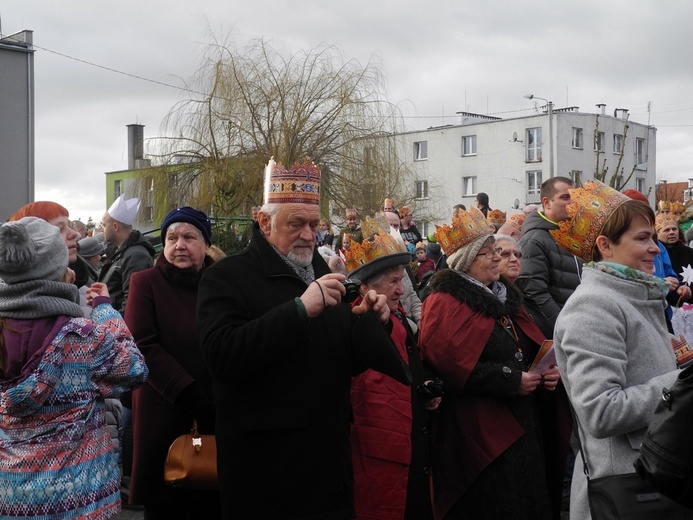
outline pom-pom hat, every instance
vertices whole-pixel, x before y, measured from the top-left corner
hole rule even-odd
[[[570,219],[558,223],[559,229],[550,231],[557,243],[574,255],[588,262],[592,262],[594,247],[598,236],[615,209],[631,199],[622,193],[598,181],[588,181],[583,188],[568,189],[572,199],[566,208]]]
[[[69,259],[67,246],[61,236],[59,228],[50,224],[44,220],[36,217],[25,217],[17,221],[6,223],[0,227],[0,279],[7,284],[13,284],[37,280],[60,281],[66,272]]]
[[[207,245],[212,245],[212,229],[210,220],[205,213],[189,206],[184,206],[170,211],[164,218],[161,225],[161,237],[163,242],[166,236],[167,229],[171,224],[179,222],[189,223],[199,229]]]
[[[362,230],[364,239],[361,243],[353,242],[349,250],[345,252],[345,263],[349,278],[361,281],[367,281],[374,276],[392,267],[408,264],[413,256],[407,251],[403,251],[400,245],[388,232],[389,224],[382,216],[365,220],[362,224]]]

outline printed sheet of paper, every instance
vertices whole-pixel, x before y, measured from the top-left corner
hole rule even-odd
[[[553,346],[553,340],[545,340],[542,344],[538,353],[529,369],[530,373],[541,373],[551,368],[557,364],[555,354],[555,350]]]

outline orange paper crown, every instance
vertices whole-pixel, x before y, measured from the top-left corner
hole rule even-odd
[[[506,221],[506,213],[500,210],[496,209],[496,210],[489,211],[487,216],[487,220],[490,224],[495,225],[498,227],[502,226]]]
[[[676,226],[678,225],[674,216],[670,213],[659,213],[655,218],[655,229],[658,233],[660,229],[673,225]]]
[[[289,171],[280,163],[276,163],[272,157],[265,168],[265,193],[264,204],[283,203],[299,203],[320,204],[320,169],[311,161],[306,159],[303,163],[295,162]]]
[[[576,256],[588,262],[593,260],[593,251],[596,241],[603,227],[615,209],[631,199],[618,191],[598,181],[588,181],[583,188],[570,189],[571,201],[567,208],[570,219],[559,223],[559,229],[550,231],[558,244]]]
[[[440,245],[447,256],[451,255],[461,247],[482,236],[493,234],[493,231],[482,212],[475,208],[471,208],[468,211],[460,210],[455,218],[453,217],[451,225],[436,226],[435,239]]]
[[[361,229],[364,239],[361,243],[356,242],[352,242],[349,250],[344,252],[346,269],[349,273],[376,259],[389,255],[402,252],[402,249],[396,240],[389,233],[389,223],[381,216],[374,217],[366,219],[362,222]]]
[[[512,213],[508,218],[506,222],[509,225],[521,232],[523,223],[526,217],[525,213]]]

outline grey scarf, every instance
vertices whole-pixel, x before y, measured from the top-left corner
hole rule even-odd
[[[38,280],[34,280],[13,284],[6,284],[0,281],[0,317],[19,319],[34,319],[52,316],[64,315],[74,317],[80,317],[84,315],[82,308],[78,305],[79,295],[77,287],[71,284],[56,281]]]
[[[507,290],[506,286],[502,283],[498,281],[494,281],[488,287],[481,282],[470,276],[464,272],[456,271],[458,274],[470,282],[484,289],[495,296],[504,304],[507,298]]]

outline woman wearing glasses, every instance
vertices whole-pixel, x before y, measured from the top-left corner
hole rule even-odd
[[[524,310],[520,291],[500,276],[501,249],[481,212],[473,209],[468,212],[461,210],[450,226],[438,228],[435,238],[445,251],[450,269],[438,272],[431,281],[432,293],[424,302],[420,330],[420,344],[425,361],[436,370],[445,383],[446,394],[440,407],[432,441],[432,471],[434,487],[434,506],[437,518],[519,518],[554,519],[548,488],[537,394],[555,390],[560,377],[556,368],[540,373],[527,372],[545,337]]]

